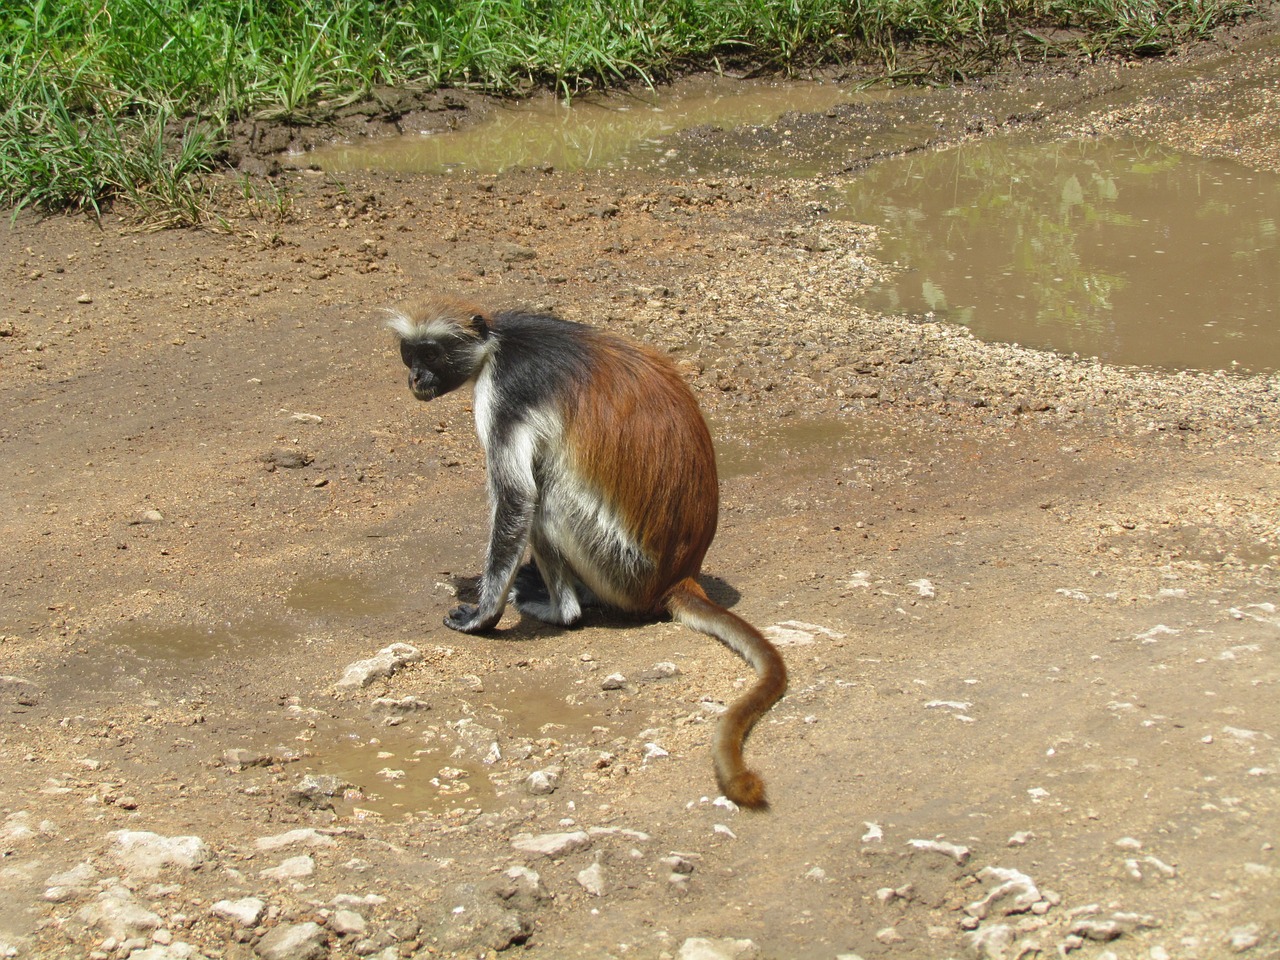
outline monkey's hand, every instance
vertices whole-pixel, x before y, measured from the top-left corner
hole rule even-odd
[[[474,633],[483,632],[495,627],[501,616],[501,610],[497,615],[486,618],[481,618],[479,606],[464,604],[454,608],[444,620],[444,624],[451,629],[466,633]]]

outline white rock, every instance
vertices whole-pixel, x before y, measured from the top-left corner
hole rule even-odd
[[[908,841],[909,846],[923,851],[940,853],[951,858],[958,864],[963,865],[969,858],[970,852],[967,847],[943,841],[913,839]]]
[[[731,939],[689,938],[682,943],[676,955],[676,960],[757,960],[761,955],[758,947],[751,939]]]
[[[391,676],[405,665],[422,661],[423,653],[411,644],[395,643],[379,651],[376,656],[350,664],[336,685],[339,690],[352,690],[364,688],[376,680],[383,679]]]
[[[861,839],[863,843],[877,842],[883,840],[883,831],[879,824],[871,822],[864,822],[864,825],[868,830],[863,834]]]
[[[328,920],[328,927],[336,933],[345,936],[361,936],[366,932],[367,924],[364,918],[357,912],[347,909],[341,909],[334,912]]]
[[[262,870],[259,875],[267,879],[280,880],[288,880],[299,879],[313,875],[315,871],[315,861],[310,855],[302,855],[289,858],[276,867]]]
[[[535,796],[544,796],[553,793],[559,786],[562,774],[562,766],[554,765],[532,773],[525,779],[525,786],[528,793]]]
[[[933,599],[936,595],[936,589],[930,580],[923,578],[908,583],[907,585],[915,589],[920,597],[924,599]]]
[[[242,927],[249,928],[257,925],[265,909],[265,903],[260,899],[252,897],[248,897],[235,900],[222,900],[215,902],[209,910],[212,914],[221,918],[230,920]]]
[[[331,836],[324,834],[313,828],[298,828],[283,833],[256,839],[253,844],[257,850],[267,852],[297,845],[317,847],[331,847],[336,846],[336,842]]]
[[[167,867],[193,870],[203,865],[209,856],[209,849],[202,839],[195,836],[166,837],[152,832],[119,830],[107,835],[112,842],[111,855],[129,872],[150,876]]]
[[[1007,960],[1008,952],[1014,941],[1014,929],[1004,923],[984,926],[963,936],[967,949],[973,956],[982,960]]]
[[[141,937],[149,938],[150,934],[162,926],[164,922],[160,916],[136,903],[129,891],[123,888],[114,888],[99,895],[95,901],[82,907],[76,915],[81,921],[100,930],[109,936],[124,940]]]
[[[1042,897],[1032,878],[1016,869],[988,866],[977,872],[978,879],[987,882],[993,882],[997,884],[981,899],[965,907],[965,912],[974,917],[983,918],[987,916],[990,908],[998,903],[1004,915],[1028,912]]]
[[[584,831],[570,831],[572,832],[551,833],[535,835],[525,833],[519,834],[512,838],[512,846],[520,852],[549,857],[559,857],[589,847],[592,841],[590,835]]]
[[[591,896],[602,897],[607,893],[607,887],[604,869],[600,863],[596,862],[577,873],[577,881]]]
[[[129,953],[129,960],[197,960],[206,956],[193,945],[180,941],[167,944],[159,944]]]
[[[299,924],[291,924],[278,926],[269,931],[256,946],[257,953],[265,960],[317,960],[328,955],[325,930],[313,921]]]
[[[669,757],[670,755],[668,751],[657,743],[647,741],[644,745],[644,751],[643,760],[645,761]]]

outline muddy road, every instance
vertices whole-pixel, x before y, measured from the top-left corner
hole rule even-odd
[[[1174,60],[1005,77],[919,98],[913,113],[845,107],[742,131],[690,131],[677,149],[739,158],[725,174],[516,172],[500,176],[327,175],[293,166],[273,180],[227,181],[218,232],[147,232],[122,221],[20,218],[0,233],[0,496],[0,892],[0,955],[19,957],[252,958],[487,956],[504,950],[536,957],[1280,957],[1280,597],[1280,400],[1277,379],[1122,368],[976,340],[955,327],[869,312],[859,296],[882,271],[874,230],[826,217],[816,191],[887,152],[1028,128],[1044,138],[1123,133],[1280,170],[1279,46],[1266,25]],[[768,815],[741,814],[716,798],[707,747],[718,710],[749,681],[745,667],[710,640],[670,623],[637,624],[595,612],[570,632],[508,616],[491,637],[453,635],[440,619],[481,566],[484,473],[464,396],[414,403],[376,309],[437,290],[543,305],[669,349],[690,381],[721,444],[723,518],[706,570],[708,590],[782,643],[792,687],[748,744],[775,802]],[[772,150],[811,155],[820,171],[807,181],[775,177]]]

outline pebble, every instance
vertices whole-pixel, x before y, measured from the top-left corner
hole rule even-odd
[[[331,847],[336,846],[336,842],[331,836],[324,834],[313,828],[298,828],[280,834],[259,838],[254,841],[255,850],[264,851],[272,851],[281,849],[289,846],[300,845],[322,847]]]
[[[560,857],[589,847],[592,841],[590,835],[584,831],[572,831],[534,835],[525,833],[514,836],[511,842],[513,847],[520,852],[549,857]]]
[[[346,669],[341,679],[335,684],[339,690],[349,690],[362,689],[376,680],[388,678],[404,666],[421,661],[424,655],[414,646],[404,643],[395,643],[380,650],[376,656],[351,663]]]
[[[919,850],[939,853],[951,858],[959,865],[963,865],[969,858],[970,852],[967,847],[943,841],[913,839],[906,842],[910,846]]]
[[[619,673],[613,673],[604,678],[601,683],[601,689],[607,691],[623,689],[626,683],[626,677]]]
[[[289,858],[276,867],[262,870],[259,874],[264,878],[276,880],[286,880],[299,879],[313,875],[315,871],[315,860],[307,854]]]
[[[535,796],[544,796],[553,793],[559,786],[562,774],[562,767],[555,765],[531,773],[525,780],[525,786],[528,793]]]
[[[331,799],[342,794],[351,784],[339,777],[332,775],[323,775],[309,774],[302,777],[292,789],[291,797],[294,802],[304,806],[310,806],[324,809],[332,806]]]
[[[213,904],[209,911],[214,915],[229,920],[244,928],[251,928],[257,925],[265,909],[265,902],[252,896],[235,900],[220,900]]]
[[[676,955],[676,960],[757,960],[761,955],[758,947],[751,939],[731,939],[689,938],[682,943]]]
[[[1227,937],[1227,945],[1233,952],[1240,953],[1250,950],[1262,941],[1257,926],[1251,925],[1246,927],[1236,928],[1230,931]]]
[[[144,875],[154,875],[167,866],[193,870],[203,865],[209,856],[209,849],[202,839],[194,836],[165,837],[152,832],[119,830],[107,835],[113,844],[111,854],[127,871]]]
[[[362,936],[366,932],[367,924],[363,916],[353,910],[341,909],[334,912],[328,921],[328,928],[342,936]]]
[[[141,937],[149,938],[152,932],[163,926],[163,919],[157,914],[135,902],[131,893],[123,887],[114,887],[99,895],[95,901],[80,908],[76,915],[81,921],[102,931],[113,938],[122,939]]]
[[[328,955],[324,928],[313,922],[277,926],[269,931],[256,946],[257,953],[265,960],[317,960]]]
[[[604,868],[598,861],[585,868],[577,873],[577,881],[590,895],[597,897],[603,897],[607,891],[607,886]]]
[[[987,866],[977,873],[978,880],[998,883],[983,898],[965,907],[965,912],[980,919],[985,918],[993,905],[999,903],[1005,915],[1028,912],[1041,898],[1041,894],[1033,880],[1027,875],[1015,869]]]

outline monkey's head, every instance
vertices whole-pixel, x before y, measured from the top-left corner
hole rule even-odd
[[[408,386],[418,400],[429,401],[454,390],[476,378],[488,357],[491,347],[489,321],[483,312],[461,302],[441,300],[410,309],[393,311],[387,325],[398,337],[402,360],[408,369]]]

